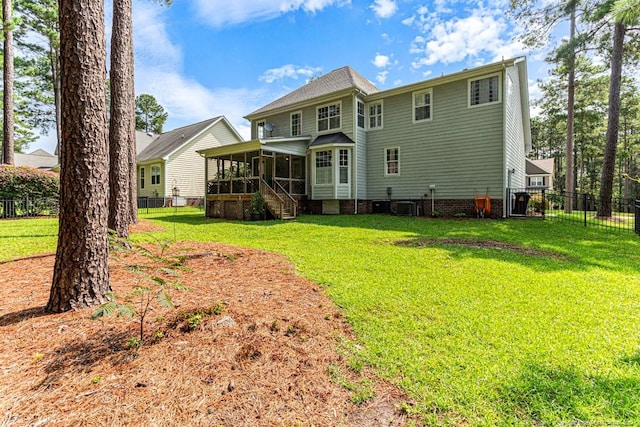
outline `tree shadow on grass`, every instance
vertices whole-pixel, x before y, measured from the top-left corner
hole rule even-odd
[[[640,377],[632,376],[606,376],[591,376],[574,368],[549,368],[535,362],[526,366],[521,375],[512,383],[503,388],[501,400],[508,403],[508,417],[521,422],[525,420],[537,424],[547,425],[570,424],[580,425],[592,423],[609,423],[618,424],[631,423],[635,426],[640,420]]]
[[[47,313],[44,306],[40,307],[34,307],[25,309],[15,312],[8,313],[0,316],[0,327],[8,326],[32,319],[49,315],[51,313]]]

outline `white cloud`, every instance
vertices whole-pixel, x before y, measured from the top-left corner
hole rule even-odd
[[[377,54],[372,62],[376,68],[384,68],[390,65],[390,57],[385,55],[379,54]]]
[[[389,72],[390,71],[381,71],[383,72],[379,72],[376,76],[376,81],[380,83],[380,84],[384,84],[386,82]]]
[[[316,13],[328,7],[335,6],[339,7],[350,4],[352,0],[282,0],[278,1],[270,0],[195,0],[194,3],[196,10],[197,16],[201,16],[203,20],[213,27],[220,27],[226,25],[235,24],[257,20],[267,20],[275,18],[283,14],[300,10],[310,13]]]
[[[370,7],[379,18],[389,18],[397,12],[398,8],[397,3],[393,0],[376,0]]]
[[[277,80],[282,80],[287,78],[292,79],[297,79],[301,77],[308,79],[317,74],[322,70],[318,67],[312,67],[306,66],[302,67],[290,64],[288,64],[277,68],[269,69],[262,74],[259,78],[260,81],[264,81],[267,83],[272,83]]]
[[[473,65],[479,65],[485,62],[509,58],[520,54],[524,51],[524,47],[520,42],[510,41],[513,29],[509,22],[503,17],[501,9],[484,9],[481,5],[480,9],[473,10],[469,16],[463,18],[442,16],[438,12],[432,13],[423,7],[414,18],[413,25],[419,29],[421,34],[415,36],[410,49],[410,53],[418,56],[412,65],[416,69],[438,63],[447,64],[466,60]]]

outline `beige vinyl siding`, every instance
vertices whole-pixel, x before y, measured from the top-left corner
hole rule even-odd
[[[480,107],[468,108],[468,85],[466,79],[433,87],[432,108],[432,120],[413,123],[412,92],[384,98],[384,129],[367,132],[367,197],[374,200],[383,200],[387,198],[387,187],[392,187],[392,199],[418,199],[429,193],[429,184],[436,184],[436,198],[473,199],[475,190],[484,194],[488,186],[490,197],[503,198],[503,136],[502,103],[493,104]],[[384,154],[387,147],[400,147],[400,176],[384,176]]]
[[[515,65],[506,69],[505,82],[504,86],[505,90],[504,103],[505,101],[505,134],[506,156],[505,161],[507,170],[515,169],[515,173],[511,176],[511,188],[524,188],[526,185],[526,172],[525,155],[524,128],[522,119],[521,102],[521,96],[519,88],[520,80],[518,69]],[[505,187],[509,184],[505,181]]]
[[[169,156],[168,163],[168,173],[166,176],[166,196],[171,196],[171,190],[175,184],[180,190],[180,195],[186,197],[193,196],[198,197],[204,195],[204,159],[195,151],[240,142],[223,122],[219,122],[200,135],[195,137],[190,143],[186,144]]]
[[[164,162],[160,159],[137,165],[138,179],[137,197],[163,197],[165,180],[164,179],[165,173]],[[151,173],[152,166],[156,166],[160,167],[160,182],[157,184],[152,184]],[[145,168],[145,188],[141,189],[140,176],[140,172],[141,168]]]

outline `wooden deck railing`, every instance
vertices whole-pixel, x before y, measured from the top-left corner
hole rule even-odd
[[[261,190],[260,190],[263,197],[269,210],[276,218],[281,219],[295,218],[297,214],[297,202],[280,186],[277,184],[275,185],[281,189],[281,192],[278,192],[271,187],[266,181],[262,180]]]

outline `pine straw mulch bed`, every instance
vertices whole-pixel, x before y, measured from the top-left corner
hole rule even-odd
[[[399,409],[407,399],[398,389],[374,377],[366,368],[359,372],[351,369],[339,342],[353,338],[339,311],[316,284],[297,276],[290,263],[280,255],[218,244],[188,242],[172,244],[168,250],[188,256],[184,262],[187,268],[178,280],[190,290],[171,292],[176,309],[154,308],[145,324],[145,344],[137,351],[126,346],[127,340],[138,335],[136,320],[114,317],[91,320],[92,309],[58,314],[43,313],[52,280],[53,254],[0,264],[0,397],[0,426],[188,425],[263,426],[287,425],[318,426],[347,425],[351,426],[406,425],[407,415]],[[134,251],[110,260],[112,288],[117,295],[125,295],[142,280],[125,266],[149,263],[147,259]],[[186,325],[184,313],[198,313],[213,305],[224,308],[224,312],[205,317],[192,332]],[[356,403],[355,394],[364,390],[365,401]],[[144,223],[137,230],[148,230]]]

